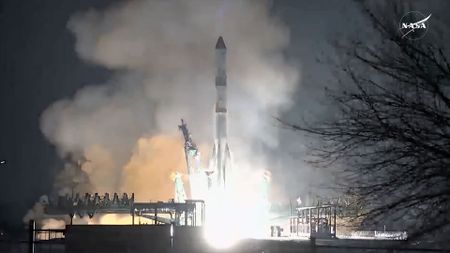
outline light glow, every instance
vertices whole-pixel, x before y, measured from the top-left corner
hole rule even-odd
[[[205,236],[207,241],[212,247],[220,249],[231,247],[241,240],[247,238],[261,238],[267,236],[269,233],[268,217],[269,205],[266,192],[262,191],[260,186],[264,179],[261,173],[250,172],[246,173],[240,171],[240,175],[239,180],[232,176],[226,189],[212,189],[207,193],[206,205]]]

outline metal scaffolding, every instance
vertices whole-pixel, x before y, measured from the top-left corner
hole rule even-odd
[[[336,206],[332,205],[321,205],[323,206],[304,207],[300,207],[296,208],[297,215],[290,218],[290,232],[292,236],[306,237],[311,238],[336,238]]]
[[[111,200],[108,194],[101,196],[96,193],[93,195],[87,193],[81,198],[78,193],[73,198],[69,196],[61,197],[55,202],[50,201],[46,209],[46,214],[57,214],[62,215],[66,214],[70,216],[72,225],[72,220],[75,215],[82,217],[87,215],[91,218],[96,214],[130,214],[132,218],[132,224],[135,225],[135,217],[142,217],[154,221],[149,224],[172,224],[178,226],[201,226],[204,224],[205,210],[205,204],[203,200],[187,200],[181,204],[174,201],[164,202],[160,201],[156,202],[134,202],[134,193],[129,197],[125,192],[120,199],[115,192]]]

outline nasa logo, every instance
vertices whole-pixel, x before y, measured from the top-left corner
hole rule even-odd
[[[411,40],[415,40],[420,39],[424,37],[427,31],[427,27],[426,22],[431,16],[431,14],[427,16],[426,16],[421,13],[417,11],[412,11],[407,13],[401,18],[399,26],[399,29],[402,35],[402,38],[406,38]]]
[[[417,29],[426,28],[426,27],[425,23],[415,24],[417,23],[409,23],[411,24],[402,23],[402,27],[403,29],[407,28],[412,29]]]

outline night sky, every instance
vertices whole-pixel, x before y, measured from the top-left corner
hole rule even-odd
[[[0,160],[6,160],[5,164],[0,164],[0,227],[20,224],[23,215],[41,195],[49,193],[52,189],[53,179],[63,164],[58,155],[56,149],[42,135],[39,125],[40,114],[51,104],[59,99],[73,96],[76,90],[87,85],[104,82],[112,76],[112,71],[96,65],[87,63],[77,57],[74,48],[74,36],[67,28],[67,23],[72,14],[92,8],[102,9],[114,2],[109,0],[90,1],[32,0],[23,1],[11,0],[1,0],[0,5],[0,97],[1,134],[0,149]],[[286,114],[290,117],[313,114],[322,117],[327,114],[323,99],[323,87],[332,85],[332,77],[329,70],[315,59],[332,54],[329,43],[331,39],[349,35],[361,27],[361,20],[357,9],[352,1],[307,1],[287,0],[285,1],[273,1],[272,13],[280,18],[290,30],[291,43],[285,53],[288,60],[294,62],[301,70],[301,76],[295,96],[296,105]],[[282,137],[282,145],[296,145],[295,143]],[[295,181],[301,174],[293,172],[291,180]]]
[[[0,21],[1,27],[1,111],[2,119],[1,130],[2,134],[0,148],[1,159],[6,160],[6,164],[1,166],[0,201],[0,222],[18,223],[26,210],[30,207],[37,197],[51,190],[53,177],[62,164],[53,148],[44,138],[39,129],[39,117],[43,110],[54,101],[60,98],[73,95],[74,91],[87,83],[104,80],[108,77],[109,72],[96,66],[88,65],[78,60],[73,49],[74,38],[66,28],[67,21],[74,12],[93,7],[101,8],[110,1],[96,1],[95,5],[90,1],[16,1],[2,1]]]

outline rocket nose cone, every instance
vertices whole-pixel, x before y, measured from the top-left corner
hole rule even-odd
[[[222,36],[220,36],[217,41],[215,48],[216,49],[226,49],[226,47]]]

